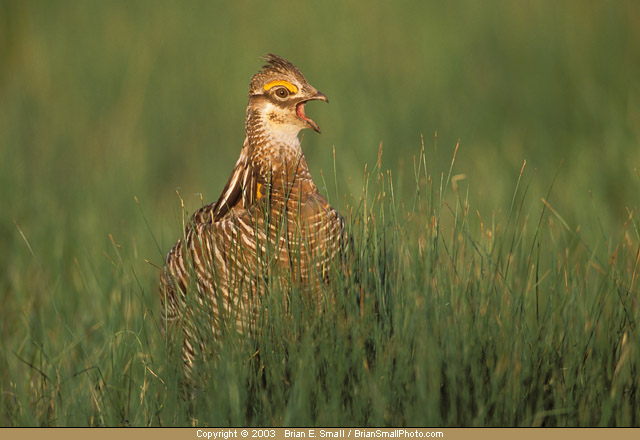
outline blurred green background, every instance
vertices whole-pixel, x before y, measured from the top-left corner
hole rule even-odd
[[[330,105],[313,104],[308,111],[324,130],[322,136],[307,132],[302,144],[317,182],[333,172],[332,145],[336,150],[339,185],[350,179],[356,193],[365,163],[374,163],[380,141],[384,146],[386,167],[392,168],[399,189],[413,190],[412,157],[418,152],[422,133],[429,152],[437,130],[440,156],[446,163],[457,140],[462,141],[455,171],[466,174],[471,195],[487,213],[505,205],[524,159],[528,170],[538,169],[535,183],[543,194],[563,160],[553,198],[561,214],[579,220],[591,191],[608,225],[626,216],[625,206],[639,201],[638,168],[640,159],[640,4],[633,1],[610,4],[592,1],[556,2],[252,2],[195,2],[2,1],[0,11],[0,157],[3,248],[16,237],[15,220],[44,247],[53,242],[64,262],[83,251],[68,247],[88,246],[92,252],[95,240],[140,222],[133,196],[142,201],[154,231],[172,235],[161,242],[166,248],[175,237],[176,188],[180,188],[188,207],[198,206],[201,191],[207,201],[216,199],[241,148],[248,81],[261,65],[260,56],[271,51],[296,62],[312,83],[330,97]]]
[[[538,183],[544,188],[564,159],[556,193],[566,214],[578,211],[591,190],[613,218],[624,216],[624,206],[637,198],[638,182],[633,170],[640,162],[640,5],[632,1],[606,5],[601,2],[292,2],[194,2],[2,1],[0,12],[0,149],[2,168],[3,237],[15,235],[11,219],[39,228],[63,219],[79,237],[107,234],[96,227],[132,221],[132,195],[137,195],[147,206],[155,227],[163,228],[161,218],[176,201],[174,189],[180,187],[188,203],[193,193],[203,192],[208,200],[215,198],[237,156],[243,137],[243,122],[248,82],[266,52],[277,53],[295,62],[315,86],[330,96],[330,105],[312,105],[309,111],[325,131],[319,136],[309,132],[302,143],[318,181],[320,169],[332,172],[331,146],[336,146],[338,175],[359,180],[365,162],[374,162],[379,142],[384,142],[388,168],[411,175],[412,158],[419,148],[422,133],[429,148],[437,130],[440,148],[450,150],[458,139],[462,140],[457,171],[467,174],[471,192],[486,201],[489,209],[502,205],[524,160],[539,173]],[[38,218],[45,204],[52,217]]]
[[[384,166],[393,171],[397,202],[411,202],[414,189],[413,162],[423,135],[429,161],[433,156],[434,132],[438,132],[438,169],[446,170],[457,141],[461,140],[454,173],[468,176],[460,183],[484,218],[508,207],[523,160],[533,178],[530,193],[531,206],[538,206],[557,173],[550,204],[574,227],[582,226],[586,234],[614,234],[640,200],[640,2],[558,1],[367,2],[339,1],[308,2],[206,1],[0,1],[0,285],[2,334],[11,350],[19,353],[25,343],[57,337],[61,327],[79,339],[101,326],[113,333],[119,325],[109,315],[95,323],[105,305],[117,300],[120,273],[112,268],[113,249],[109,234],[129,252],[141,291],[153,298],[158,271],[143,260],[161,265],[163,255],[181,234],[180,204],[174,190],[179,189],[190,212],[200,205],[200,192],[206,201],[215,201],[242,147],[248,81],[262,64],[260,57],[269,51],[293,61],[331,102],[310,104],[307,112],[323,129],[322,136],[307,131],[302,142],[315,180],[322,187],[321,170],[333,195],[333,150],[335,146],[338,192],[360,193],[364,164],[374,165],[380,142],[384,145]],[[148,227],[133,197],[139,199],[148,221]]]

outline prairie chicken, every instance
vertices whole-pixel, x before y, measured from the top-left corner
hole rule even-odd
[[[217,201],[203,207],[193,214],[183,236],[169,252],[161,278],[163,321],[169,327],[177,327],[183,337],[182,356],[187,372],[198,353],[215,352],[215,347],[206,347],[199,335],[211,331],[215,340],[226,325],[241,334],[251,333],[261,309],[262,299],[269,293],[271,278],[276,277],[282,285],[296,286],[309,303],[318,305],[322,301],[329,265],[338,259],[344,240],[344,219],[322,196],[313,181],[300,145],[298,134],[302,129],[311,128],[319,133],[319,126],[305,114],[305,104],[313,99],[328,102],[328,98],[309,84],[301,72],[291,63],[270,53],[265,58],[267,64],[251,79],[245,125],[246,135],[240,156],[228,181]],[[208,320],[203,330],[203,321],[194,322],[194,309],[198,307],[207,311]]]

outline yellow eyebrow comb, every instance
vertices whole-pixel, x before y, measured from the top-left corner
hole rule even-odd
[[[287,88],[291,93],[297,93],[298,89],[295,85],[287,81],[280,80],[276,80],[268,83],[264,85],[264,90],[267,91],[276,86],[283,86]]]

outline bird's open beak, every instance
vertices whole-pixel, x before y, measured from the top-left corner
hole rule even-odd
[[[316,132],[321,133],[319,126],[312,120],[306,116],[304,107],[307,102],[313,100],[320,100],[328,103],[328,98],[322,92],[318,92],[310,98],[300,102],[296,106],[296,113],[298,118],[306,122],[309,126],[311,128]]]

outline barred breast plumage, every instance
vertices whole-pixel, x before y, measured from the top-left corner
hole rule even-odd
[[[239,158],[229,179],[218,200],[193,214],[183,236],[169,252],[161,278],[161,285],[164,325],[178,328],[183,337],[182,357],[187,371],[198,354],[215,351],[215,347],[207,347],[202,332],[212,332],[214,336],[225,329],[231,329],[241,334],[253,333],[264,295],[268,294],[268,284],[275,282],[279,288],[298,286],[310,303],[321,303],[330,263],[339,257],[344,240],[344,218],[328,204],[312,180],[298,137],[300,130],[308,127],[320,132],[316,123],[305,115],[305,103],[311,100],[329,100],[310,85],[300,71],[291,63],[275,55],[267,55],[267,63],[251,80],[245,126],[246,136]],[[205,310],[209,321],[194,319],[196,309]]]

